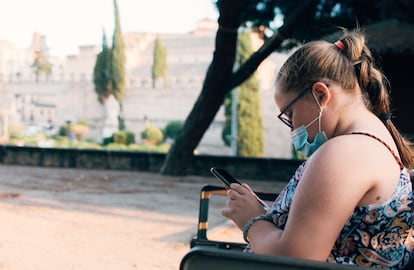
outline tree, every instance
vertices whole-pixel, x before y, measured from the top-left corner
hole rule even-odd
[[[260,108],[260,100],[259,85],[257,80],[254,75],[238,86],[237,104],[237,155],[246,157],[250,156],[259,157],[263,154],[263,129]],[[238,57],[237,58],[238,66],[248,59],[253,51],[249,32],[244,32],[239,35],[239,40],[237,52]],[[226,122],[222,132],[222,136],[227,146],[229,143],[228,138],[230,134],[232,117],[231,113],[232,103],[232,96],[228,92],[224,100],[225,109],[225,114]]]
[[[111,52],[107,45],[105,32],[103,29],[102,42],[102,47],[101,52],[97,56],[97,57],[93,72],[93,80],[95,87],[95,92],[97,93],[99,101],[102,105],[111,92],[111,84],[112,86],[110,73],[111,57]]]
[[[157,36],[154,47],[153,56],[152,77],[152,82],[153,88],[155,88],[157,80],[159,79],[163,79],[164,81],[164,87],[166,86],[167,70],[167,51],[166,49],[163,45],[159,37]]]
[[[219,28],[216,35],[216,46],[212,61],[207,71],[205,80],[200,94],[185,122],[180,134],[176,139],[169,152],[161,169],[161,174],[176,175],[185,175],[186,169],[193,155],[193,151],[214,118],[227,92],[237,86],[252,75],[262,61],[274,51],[281,48],[290,40],[294,44],[323,36],[337,30],[338,26],[353,28],[358,24],[362,25],[384,19],[397,18],[402,21],[413,22],[414,2],[409,0],[398,0],[394,1],[382,0],[378,1],[364,0],[309,0],[293,1],[271,0],[218,0],[217,4],[219,11]],[[244,23],[262,34],[265,42],[235,73],[231,71],[234,60],[237,30]],[[278,28],[273,25],[276,14],[283,19],[282,25]],[[266,35],[269,31],[272,35]]]
[[[126,62],[124,41],[123,41],[121,28],[119,14],[118,6],[116,0],[114,0],[115,27],[113,36],[112,47],[111,61],[112,61],[111,65],[112,93],[118,101],[121,101],[124,93],[125,87],[125,62]]]
[[[125,88],[125,52],[120,23],[119,13],[116,0],[114,0],[114,5],[115,25],[112,43],[112,47],[110,50],[107,46],[105,33],[103,33],[102,50],[97,56],[97,58],[94,69],[94,78],[95,90],[98,95],[98,99],[104,107],[104,113],[102,131],[102,136],[106,138],[116,131],[125,129],[124,121],[121,116],[122,108],[121,102]]]
[[[299,23],[299,18],[314,9],[317,4],[317,0],[310,0],[299,3],[297,8],[288,18],[274,36],[270,39],[257,51],[232,75],[232,69],[235,58],[237,39],[237,33],[238,29],[241,25],[242,11],[246,4],[250,0],[220,0],[218,3],[220,17],[218,18],[219,28],[216,35],[215,48],[212,61],[207,71],[206,77],[200,94],[185,122],[182,129],[167,155],[160,172],[161,174],[174,175],[185,175],[187,167],[192,157],[193,151],[200,141],[203,135],[213,120],[218,110],[222,104],[226,93],[249,77],[257,69],[258,65],[280,45],[289,34]]]
[[[191,159],[193,151],[214,118],[223,101],[228,88],[227,83],[228,79],[231,75],[234,61],[237,41],[237,31],[240,25],[240,17],[242,6],[244,1],[236,0],[231,0],[227,1],[222,1],[219,7],[220,16],[218,20],[219,26],[215,41],[215,49],[212,62],[208,68],[205,80],[200,94],[190,113],[184,123],[183,127],[177,137],[169,152],[161,169],[161,174],[184,175],[188,164]]]
[[[124,121],[122,117],[122,99],[125,89],[126,80],[125,65],[126,61],[125,52],[125,47],[122,35],[118,6],[116,0],[114,0],[115,27],[113,36],[112,49],[112,54],[111,52],[112,60],[111,70],[112,88],[112,93],[116,99],[119,103],[120,107],[120,113],[118,116],[118,128],[124,131],[125,127]]]

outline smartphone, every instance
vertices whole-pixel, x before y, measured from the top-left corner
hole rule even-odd
[[[210,171],[215,177],[223,182],[226,188],[229,188],[232,183],[233,183],[242,184],[232,176],[226,171],[223,169],[218,168],[214,167],[211,167]]]
[[[223,169],[218,168],[214,167],[211,167],[210,171],[215,177],[223,182],[226,188],[230,188],[230,185],[233,183],[242,184],[232,176],[226,171]],[[257,200],[264,210],[267,211],[269,210],[269,206],[264,202],[261,200],[260,200],[258,196],[256,196]]]

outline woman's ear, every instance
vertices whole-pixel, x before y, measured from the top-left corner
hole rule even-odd
[[[315,97],[318,101],[320,106],[323,107],[325,107],[329,102],[331,98],[331,92],[327,85],[325,83],[321,82],[315,82],[312,87],[312,91]]]

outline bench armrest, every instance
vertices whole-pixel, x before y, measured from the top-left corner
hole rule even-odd
[[[207,236],[208,224],[208,217],[210,200],[213,195],[218,196],[226,196],[226,189],[222,186],[210,185],[206,185],[202,187],[200,192],[199,213],[198,223],[197,228],[197,233],[196,237],[191,240],[190,244],[191,248],[198,246],[212,246],[217,248],[232,249],[243,249],[247,245],[244,243],[240,243],[220,241],[215,241],[209,240]],[[255,191],[255,192],[259,198],[265,201],[274,201],[278,194],[264,192],[260,191]]]

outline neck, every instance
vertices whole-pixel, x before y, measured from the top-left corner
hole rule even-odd
[[[367,130],[370,126],[372,122],[372,118],[378,118],[362,103],[358,104],[354,104],[350,106],[344,106],[343,110],[338,114],[339,116],[338,123],[334,129],[333,136],[337,136],[351,133],[351,132]]]

